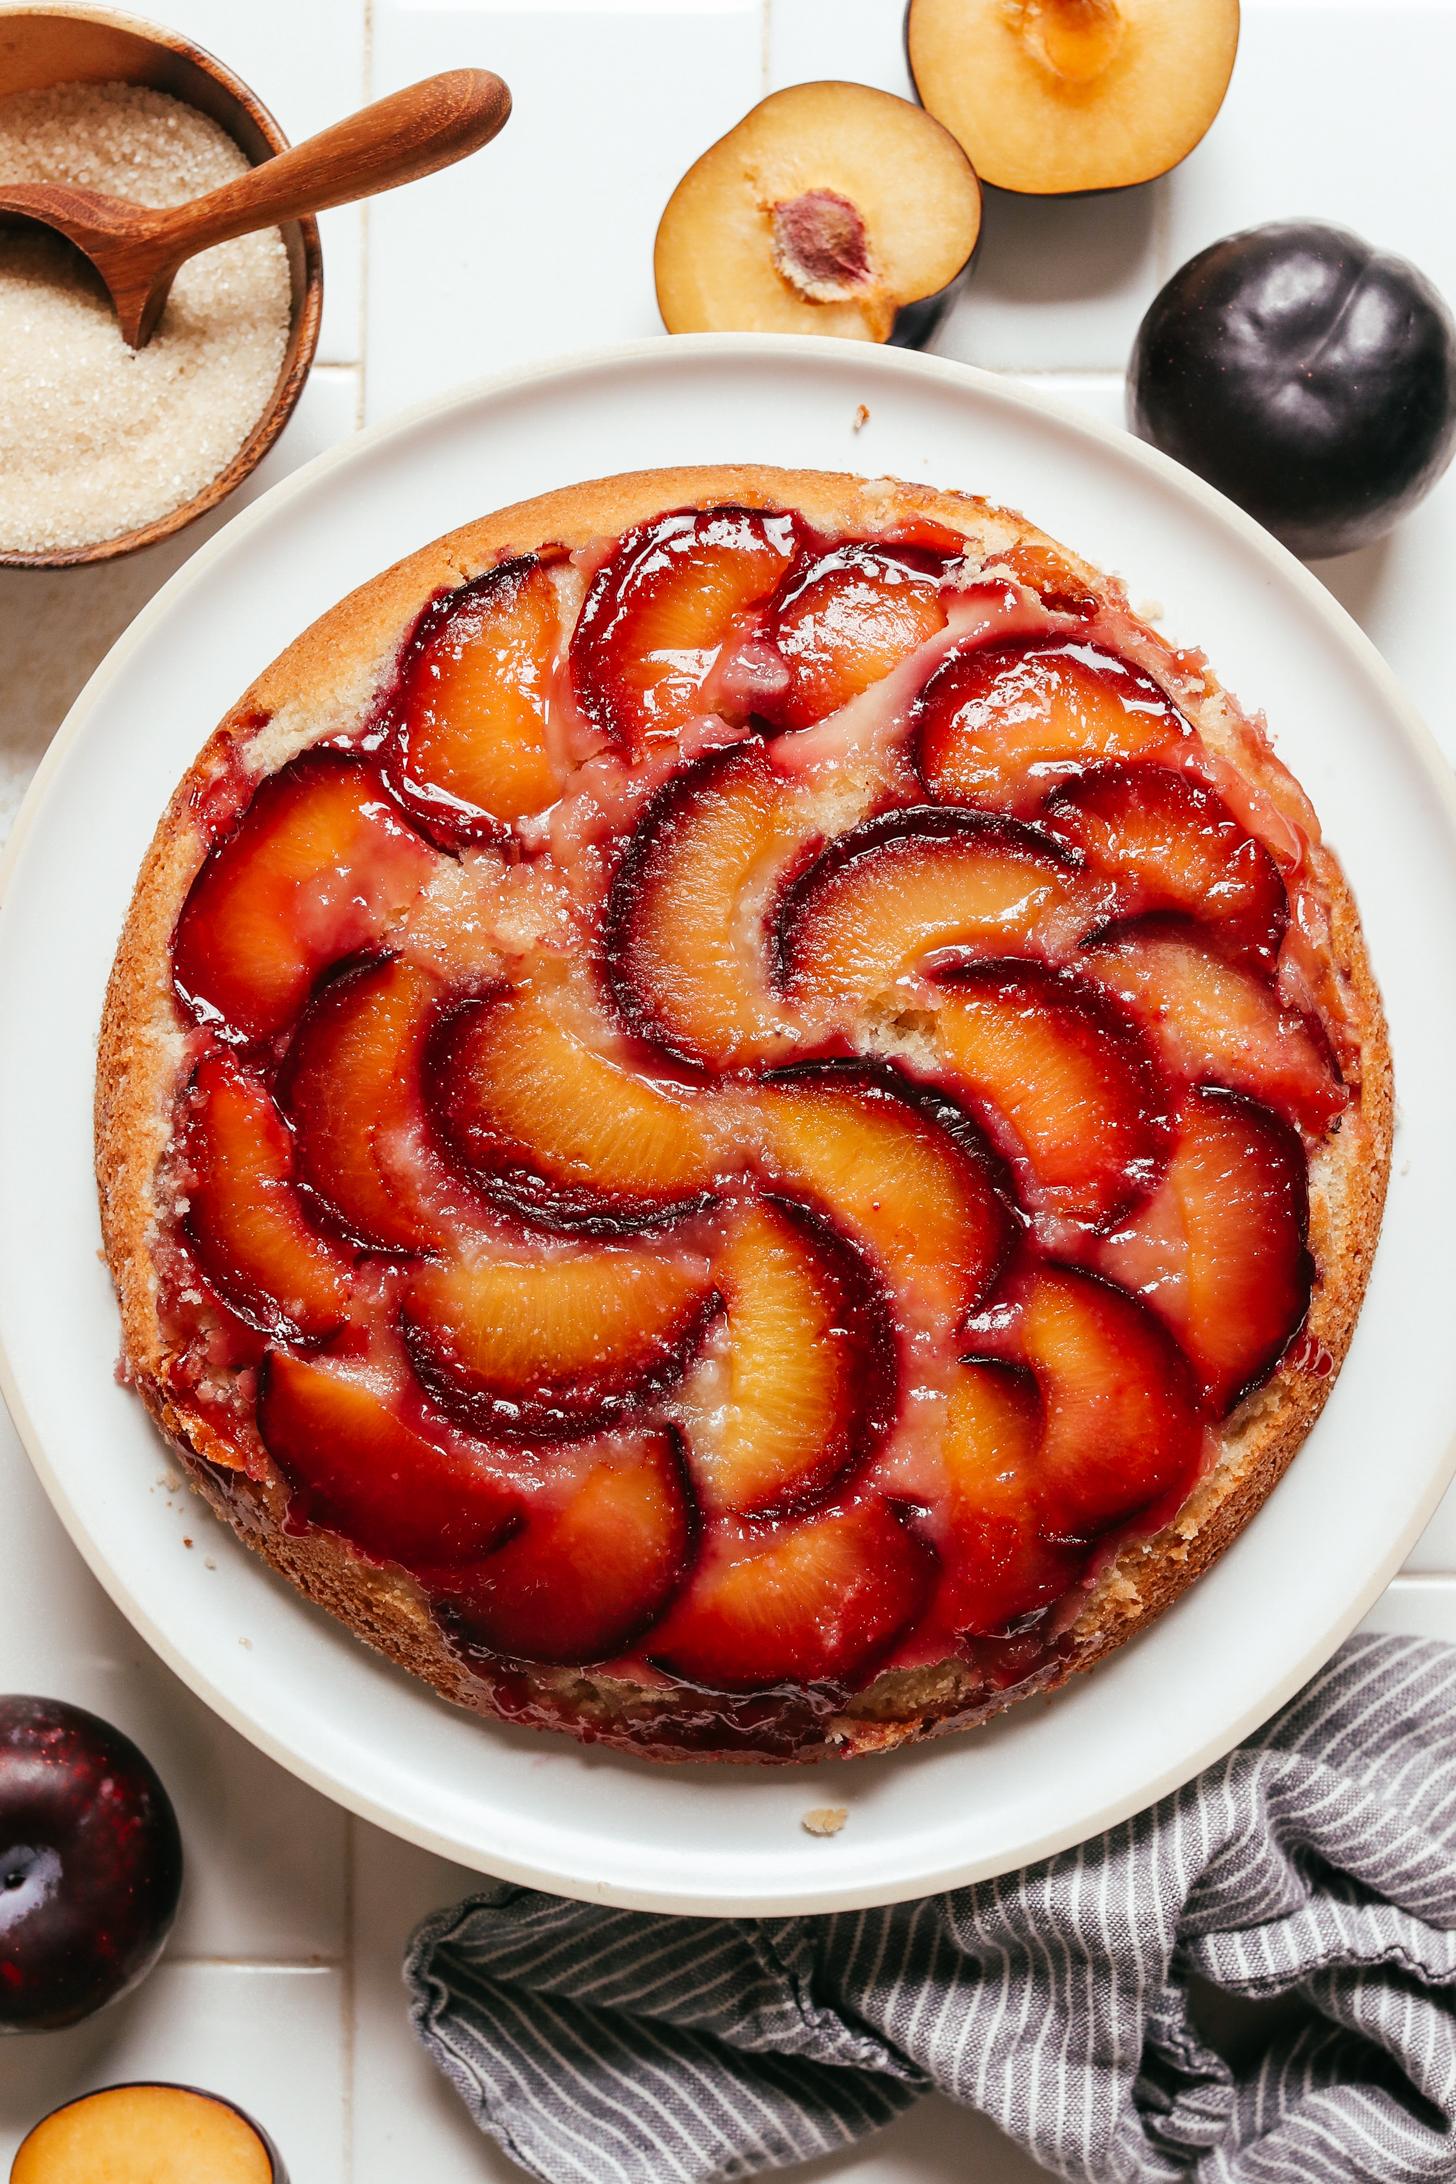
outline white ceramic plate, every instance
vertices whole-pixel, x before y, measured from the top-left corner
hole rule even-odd
[[[459,394],[324,456],[238,517],[171,580],[98,669],[50,751],[15,831],[0,931],[0,1330],[5,1392],[40,1475],[83,1554],[130,1619],[184,1680],[283,1764],[370,1819],[483,1870],[617,1903],[697,1911],[803,1911],[894,1900],[1011,1868],[1117,1822],[1219,1756],[1312,1674],[1385,1584],[1436,1503],[1455,1460],[1456,1368],[1447,1274],[1455,1224],[1456,806],[1445,765],[1366,639],[1314,579],[1219,497],[1152,452],[957,364],[834,342],[702,336],[563,362]],[[1354,883],[1391,1018],[1401,1112],[1385,1232],[1354,1347],[1328,1407],[1290,1474],[1244,1537],[1164,1620],[1086,1679],[981,1731],[883,1760],[804,1769],[658,1768],[468,1718],[386,1665],[251,1558],[191,1497],[158,1484],[170,1466],[138,1403],[113,1380],[118,1324],[100,1246],[91,1174],[91,1078],[104,983],[139,861],[167,795],[218,718],[291,636],[348,589],[438,533],[515,498],[618,469],[735,459],[895,473],[1006,500],[1162,605],[1167,631],[1206,649],[1230,688],[1268,715],[1281,751],[1307,786]],[[842,1833],[816,1840],[800,1828],[805,1809],[831,1800],[850,1808]]]

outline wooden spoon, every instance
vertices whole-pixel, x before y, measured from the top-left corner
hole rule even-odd
[[[197,252],[279,222],[377,194],[445,167],[490,141],[504,125],[512,109],[509,88],[491,72],[464,68],[439,74],[392,94],[304,142],[267,159],[234,180],[182,206],[158,209],[59,183],[0,184],[0,210],[41,222],[65,236],[94,266],[112,297],[123,339],[135,350],[151,339],[178,268]]]

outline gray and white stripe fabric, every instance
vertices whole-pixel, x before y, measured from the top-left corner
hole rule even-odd
[[[404,1968],[418,2033],[485,2130],[525,2169],[552,2184],[710,2184],[800,2162],[872,2132],[930,2087],[991,2117],[1050,2171],[1065,2178],[1215,2184],[1420,2184],[1456,2176],[1456,1649],[1406,1638],[1351,1640],[1312,1685],[1256,1737],[1182,1790],[1104,1837],[1020,1873],[902,1906],[806,1919],[714,1920],[617,1911],[499,1886],[423,1922]],[[1215,1990],[1252,1999],[1281,1997],[1251,2058],[1231,2065],[1208,2040]]]

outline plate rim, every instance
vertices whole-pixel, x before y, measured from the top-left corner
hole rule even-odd
[[[389,442],[448,415],[579,374],[622,373],[644,365],[672,369],[672,357],[688,354],[720,362],[817,361],[910,379],[928,378],[980,400],[1046,417],[1156,478],[1252,551],[1284,585],[1293,585],[1347,656],[1352,652],[1395,718],[1456,846],[1456,778],[1419,709],[1368,634],[1313,572],[1216,488],[1134,436],[1023,383],[958,360],[816,336],[709,334],[662,336],[563,352],[536,363],[461,383],[350,435],[311,459],[231,517],[166,580],[107,651],[73,701],[37,767],[0,856],[0,931],[4,925],[29,841],[68,753],[134,653],[210,568],[285,507]],[[6,1311],[0,1299],[0,1390],[27,1457],[73,1543],[107,1595],[172,1673],[249,1742],[332,1801],[389,1832],[479,1873],[609,1904],[692,1915],[788,1915],[863,1908],[902,1901],[1019,1869],[1081,1843],[1151,1806],[1224,1756],[1271,1717],[1320,1669],[1397,1573],[1456,1472],[1456,1423],[1449,1429],[1443,1455],[1398,1539],[1364,1583],[1303,1643],[1298,1660],[1214,1732],[1125,1795],[1105,1801],[1094,1818],[1047,1826],[1010,1856],[993,1851],[876,1885],[831,1879],[762,1893],[714,1894],[690,1887],[639,1887],[573,1877],[509,1852],[482,1853],[315,1764],[224,1689],[154,1622],[148,1606],[110,1561],[53,1465],[21,1393]]]

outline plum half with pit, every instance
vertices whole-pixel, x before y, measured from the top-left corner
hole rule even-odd
[[[1052,195],[1126,187],[1158,177],[1184,158],[1203,137],[1218,113],[1230,80],[1239,37],[1240,0],[908,0],[905,25],[907,55],[918,98],[966,150],[983,182],[1021,194]]]
[[[150,1969],[160,1952],[175,1915],[182,1876],[182,1848],[175,1812],[156,1770],[128,1737],[90,1712],[48,1697],[0,1696],[0,2032],[57,2030],[75,2023],[122,1995]]]
[[[9,2184],[134,2184],[289,2184],[282,2162],[268,2134],[240,2109],[220,2096],[168,2082],[113,2085],[80,2097],[51,2112],[32,2128],[16,2153]]]
[[[877,342],[927,339],[943,300],[974,252],[980,229],[982,196],[972,164],[951,135],[925,111],[892,94],[854,83],[824,82],[796,85],[768,97],[698,159],[675,188],[659,223],[654,255],[655,291],[669,333],[720,331],[819,333]]]
[[[1129,419],[1134,430],[1237,501],[1295,552],[1312,559],[1347,552],[1383,536],[1429,492],[1456,452],[1456,322],[1438,291],[1416,267],[1336,226],[1292,221],[1244,230],[1206,248],[1181,268],[1154,299],[1137,334],[1129,376]]]

